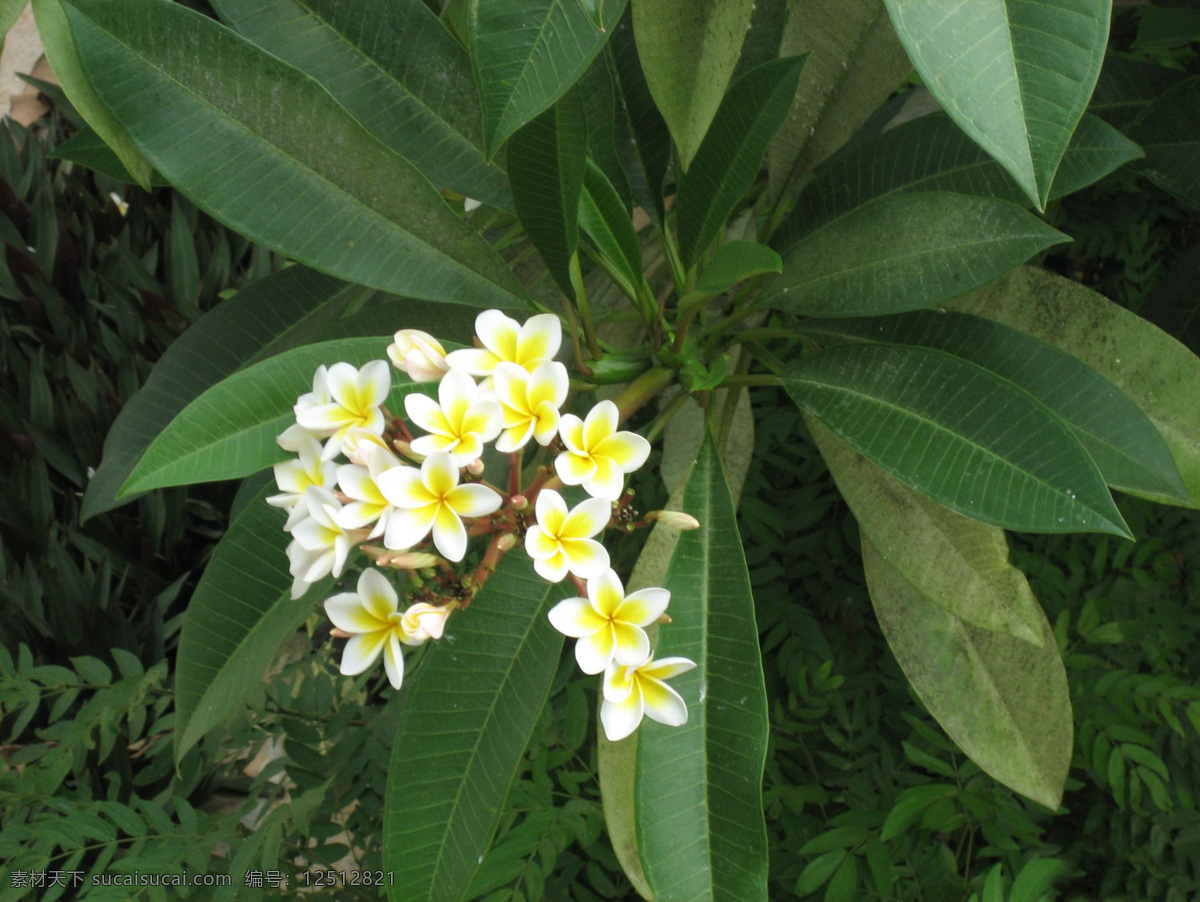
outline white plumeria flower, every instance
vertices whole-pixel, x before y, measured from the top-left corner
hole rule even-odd
[[[267,503],[288,512],[288,518],[283,529],[289,532],[310,514],[304,497],[309,486],[331,488],[336,484],[337,468],[335,464],[321,459],[321,446],[317,439],[307,432],[293,437],[300,457],[274,465],[274,476],[281,493],[267,498]]]
[[[562,496],[554,490],[544,489],[538,493],[535,508],[537,522],[526,532],[525,549],[534,562],[535,571],[545,579],[552,582],[560,582],[569,572],[586,580],[598,576],[609,569],[609,556],[602,544],[592,538],[603,530],[611,519],[612,511],[611,504],[603,499],[589,498],[569,512]]]
[[[505,362],[516,364],[531,372],[543,361],[554,359],[561,345],[561,323],[554,314],[541,314],[533,316],[522,325],[498,310],[485,310],[476,318],[476,333],[483,347],[457,350],[447,355],[446,361],[451,368],[462,369],[474,376],[490,376],[498,363]]]
[[[339,362],[330,367],[325,378],[331,401],[302,409],[298,403],[296,408],[297,422],[303,427],[328,437],[323,454],[323,459],[331,459],[341,452],[343,440],[349,430],[355,427],[361,427],[381,435],[386,425],[380,406],[386,399],[392,380],[386,360],[370,361],[359,370],[349,364]]]
[[[552,361],[544,361],[531,372],[515,364],[504,362],[498,363],[493,372],[493,383],[495,396],[502,410],[502,431],[495,445],[498,452],[509,453],[520,450],[533,438],[542,446],[550,445],[557,433],[560,420],[559,409],[566,399],[569,389],[569,378],[565,365]]]
[[[305,569],[299,574],[296,558],[292,562],[298,569],[292,571],[293,576],[302,575],[304,582],[313,583],[332,573],[335,577],[340,575],[345,564],[350,550],[362,537],[342,528],[335,520],[342,506],[328,489],[310,485],[305,492],[304,500],[308,514],[292,531],[295,542],[303,552],[307,552]]]
[[[337,481],[342,492],[351,500],[338,511],[335,520],[343,529],[359,529],[374,524],[366,539],[372,539],[384,534],[393,508],[378,488],[377,481],[382,472],[402,465],[398,458],[382,447],[374,447],[367,458],[367,465],[347,464],[336,468]]]
[[[650,654],[649,640],[643,629],[661,616],[670,602],[670,592],[662,588],[645,588],[626,595],[621,580],[615,572],[610,569],[587,581],[587,598],[568,598],[558,603],[548,614],[551,624],[566,636],[577,639],[575,654],[580,668],[587,674],[600,673],[613,662],[634,666],[646,661]]]
[[[501,406],[494,400],[483,396],[472,378],[462,370],[446,373],[438,387],[438,402],[420,393],[409,394],[405,399],[406,410],[411,420],[430,434],[414,439],[410,445],[415,454],[426,456],[439,452],[449,453],[457,466],[462,467],[479,458],[486,442],[493,440],[500,432],[502,420]]]
[[[606,668],[603,683],[603,698],[600,714],[606,737],[612,742],[624,739],[636,730],[644,716],[670,726],[679,726],[686,723],[688,716],[687,705],[675,690],[665,684],[664,680],[693,669],[696,665],[693,661],[682,657],[671,657],[658,660],[648,659],[639,664],[625,665],[614,662]]]
[[[433,382],[441,378],[449,369],[446,359],[446,352],[437,339],[423,331],[415,329],[403,329],[395,332],[394,341],[387,349],[387,353],[393,364],[408,375],[414,382]]]
[[[386,548],[397,550],[414,546],[432,532],[434,545],[443,557],[456,562],[464,557],[467,545],[467,534],[461,518],[485,516],[498,509],[504,499],[492,489],[478,484],[459,485],[459,470],[450,454],[438,451],[426,458],[420,469],[404,466],[396,467],[382,473],[376,482],[385,499],[397,508],[390,516],[384,539]]]
[[[314,374],[312,391],[299,396],[294,407],[297,416],[303,411],[307,411],[327,404],[332,401],[327,382],[328,368],[324,365],[319,365]],[[288,429],[277,440],[285,450],[295,450],[284,444],[285,439],[291,434],[292,430]]]
[[[401,645],[419,645],[431,638],[440,638],[452,606],[438,607],[424,603],[413,604],[402,614],[398,609],[399,598],[392,584],[377,570],[367,569],[359,577],[355,592],[336,595],[325,601],[326,612],[334,626],[351,636],[344,649],[340,669],[343,675],[357,675],[368,669],[383,651],[386,674],[395,689],[401,689],[404,668]]]
[[[650,442],[635,433],[617,430],[619,415],[616,405],[610,400],[598,402],[582,421],[573,414],[563,415],[560,424],[560,435],[567,449],[555,459],[555,470],[566,485],[581,485],[593,496],[613,501],[618,500],[623,487],[624,475],[634,471],[644,464],[650,452]]]

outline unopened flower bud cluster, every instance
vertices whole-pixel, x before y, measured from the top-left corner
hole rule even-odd
[[[367,568],[357,580],[356,591],[335,595],[324,603],[336,635],[347,639],[340,666],[344,675],[363,673],[382,655],[389,682],[399,690],[404,674],[403,648],[441,637],[451,612],[470,603],[503,554],[521,541],[538,575],[553,583],[571,577],[581,595],[561,601],[548,613],[554,628],[576,640],[575,656],[583,672],[603,675],[601,722],[610,741],[630,735],[645,716],[673,726],[687,721],[686,703],[663,681],[696,665],[683,657],[655,660],[645,628],[665,617],[671,594],[661,587],[627,593],[598,537],[626,511],[625,477],[645,463],[651,447],[641,435],[619,429],[619,411],[612,401],[600,401],[583,418],[561,411],[571,389],[566,367],[553,359],[561,346],[561,326],[555,315],[535,315],[522,325],[498,310],[487,310],[476,319],[477,347],[447,352],[437,338],[415,329],[400,330],[386,352],[392,364],[414,382],[437,382],[437,399],[415,392],[404,397],[404,417],[384,410],[393,375],[386,360],[373,361],[359,368],[343,362],[317,369],[311,390],[295,402],[296,423],[279,436],[279,445],[298,456],[274,467],[279,492],[267,502],[287,511],[288,555],[296,599],[321,578],[342,575],[352,549],[360,545],[378,567],[407,571],[421,598],[405,604],[381,569]],[[519,485],[522,451],[532,442],[557,451],[554,461],[526,486]],[[511,457],[508,492],[486,481],[481,456],[487,443]],[[491,537],[482,563],[473,573],[459,574],[452,565],[463,561],[472,535]],[[644,517],[683,530],[700,525],[686,513],[659,510]],[[571,508],[555,486],[582,486],[590,497]]]

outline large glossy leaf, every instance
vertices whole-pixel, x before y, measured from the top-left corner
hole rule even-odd
[[[60,0],[33,0],[33,7],[39,34],[46,57],[68,98],[105,145],[109,147],[132,180],[148,190],[151,186],[152,165],[138,150],[126,132],[98,97],[80,67],[73,38]]]
[[[144,386],[124,405],[106,437],[102,462],[89,483],[83,502],[81,516],[85,519],[120,505],[115,496],[142,453],[173,418],[201,393],[258,356],[269,356],[272,348],[285,349],[291,335],[308,323],[319,322],[340,314],[361,290],[341,281],[295,265],[259,281],[213,309],[167,348]],[[302,340],[303,331],[295,339]]]
[[[883,558],[926,598],[959,619],[986,630],[1002,632],[1039,646],[1043,645],[1042,623],[1045,619],[1023,573],[1009,563],[1009,548],[1003,530],[955,513],[916,493],[862,457],[813,418],[806,416],[807,425],[839,489],[863,532],[872,542]]]
[[[632,0],[634,36],[649,90],[674,139],[682,170],[688,168],[714,117],[734,71],[753,11],[753,0]]]
[[[562,637],[551,626],[546,615],[551,599],[566,596],[565,590],[538,577],[525,553],[516,550],[505,558],[468,609],[454,614],[447,623],[446,636],[432,646],[402,690],[407,696],[388,772],[383,836],[385,868],[396,876],[388,891],[392,902],[460,900],[488,847],[507,794],[549,692],[562,646]]]
[[[486,306],[521,305],[525,294],[505,264],[486,242],[453,212],[419,171],[365,130],[318,83],[206,17],[168,0],[78,0],[67,8],[81,63],[90,83],[145,157],[175,186],[206,212],[256,241],[340,278],[416,297]]]
[[[1017,205],[1001,200],[944,192],[924,192],[886,196],[854,209],[805,235],[785,258],[783,273],[764,291],[764,304],[811,316],[879,315],[934,306],[989,283],[1045,248],[1070,239]]]
[[[610,44],[595,59],[578,84],[587,126],[588,155],[615,189],[627,210],[632,209],[632,197],[621,159],[620,145],[626,140],[627,127],[623,119],[616,69]]]
[[[1007,172],[943,113],[935,113],[910,121],[859,143],[820,167],[772,238],[772,246],[785,252],[807,233],[878,197],[925,191],[946,191],[992,197],[1027,206],[1029,200]],[[1099,118],[1085,114],[1071,141],[1051,188],[1051,199],[1069,194],[1096,181],[1122,165],[1142,155],[1141,149]]]
[[[638,840],[645,873],[656,899],[703,899],[754,900],[766,898],[767,846],[761,799],[761,782],[766,752],[768,717],[752,596],[732,499],[711,437],[702,446],[684,490],[682,508],[700,519],[701,527],[678,537],[664,585],[671,593],[671,624],[660,631],[656,657],[682,655],[696,661],[698,668],[672,681],[689,706],[689,722],[676,729],[645,721],[638,732],[635,801]]]
[[[585,171],[579,209],[579,223],[598,248],[628,282],[629,290],[643,283],[641,245],[629,214],[615,188],[596,164],[588,159]]]
[[[1076,282],[1039,269],[1025,267],[978,293],[955,302],[955,309],[1008,324],[1067,351],[1112,381],[1146,414],[1165,440],[1191,499],[1190,506],[1200,508],[1200,358],[1157,327]],[[1170,497],[1153,496],[1155,500],[1171,503]]]
[[[344,362],[357,366],[385,357],[391,335],[321,342],[287,351],[234,373],[195,398],[157,435],[118,492],[118,499],[132,493],[161,487],[244,477],[288,458],[276,443],[275,438],[295,420],[294,406],[298,396],[311,390],[313,375],[318,366]],[[400,410],[403,396],[416,389],[404,374],[393,370],[389,409]]]
[[[584,175],[587,146],[586,118],[578,91],[568,91],[550,108],[513,134],[509,146],[509,173],[518,214],[527,234],[539,251],[550,273],[569,297],[574,297],[570,276],[570,262],[578,247],[578,221],[579,201]]]
[[[1070,354],[1019,330],[994,321],[959,313],[922,312],[848,320],[816,320],[803,324],[802,329],[825,345],[851,341],[873,341],[940,349],[982,367],[1025,389],[1071,426],[1098,467],[1108,485],[1124,490],[1173,497],[1177,503],[1186,503],[1187,494],[1166,443],[1143,412],[1108,379]]]
[[[810,53],[791,111],[768,155],[769,187],[771,200],[787,202],[784,192],[789,181],[811,170],[834,151],[839,150],[912,69],[888,19],[882,0],[862,0],[848,4],[840,0],[807,0],[802,7],[793,5],[781,43],[781,54]]]
[[[779,378],[795,401],[860,453],[904,483],[942,505],[977,520],[1012,529],[1041,532],[1093,531],[1129,535],[1097,468],[1074,433],[1044,405],[1017,386],[977,366],[943,352],[907,346],[857,344],[830,348],[793,363]]]
[[[739,282],[757,275],[782,272],[782,262],[778,254],[767,246],[746,240],[736,240],[722,245],[706,265],[697,282],[697,289],[714,295],[723,293]]]
[[[1123,128],[1139,117],[1170,88],[1187,78],[1187,73],[1157,64],[1113,55],[1109,53],[1105,60],[1088,110],[1118,128]]]
[[[1129,135],[1144,147],[1146,158],[1140,169],[1151,181],[1194,209],[1200,210],[1200,75],[1180,83],[1166,92],[1153,103],[1138,120],[1128,127]]]
[[[1037,613],[1041,647],[1002,633],[983,630],[954,616],[925,596],[877,551],[872,540],[864,533],[862,542],[867,584],[883,633],[917,695],[954,741],[982,769],[1007,786],[1052,809],[1058,809],[1073,750],[1073,719],[1065,670],[1045,614]]]
[[[1107,0],[979,0],[970,4],[952,0],[885,0],[895,30],[922,78],[942,106],[966,132],[1005,167],[1038,208],[1044,208],[1058,164],[1093,91],[1106,50],[1111,3]]]
[[[264,49],[314,77],[373,134],[416,166],[434,183],[505,209],[513,209],[504,170],[483,159],[480,105],[468,53],[422,0],[217,0],[215,5],[223,20]]]
[[[629,180],[632,197],[661,229],[664,220],[663,183],[671,156],[671,138],[666,123],[654,102],[646,82],[633,33],[632,12],[626,12],[616,30],[610,44],[619,93],[617,109],[618,121],[618,152]]]
[[[803,55],[768,62],[750,71],[733,85],[723,100],[688,170],[679,180],[677,215],[680,254],[685,268],[691,268],[711,243],[721,232],[731,212],[754,182],[771,141],[788,113],[805,61]]]
[[[470,0],[470,37],[471,55],[483,109],[483,125],[486,155],[491,158],[510,135],[554,104],[578,80],[604,46],[624,11],[627,0],[520,0]]]
[[[264,501],[275,489],[272,483],[259,491],[229,528],[216,547],[183,617],[176,666],[176,704],[175,757],[178,762],[187,750],[229,716],[258,683],[283,641],[303,623],[334,580],[328,578],[311,587],[301,599],[290,599],[292,582],[286,550],[290,537],[283,530],[284,516]]]

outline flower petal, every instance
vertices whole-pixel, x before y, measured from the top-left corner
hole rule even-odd
[[[502,453],[511,453],[525,447],[529,440],[535,433],[535,421],[531,418],[503,430],[496,442],[496,450]]]
[[[458,517],[481,517],[492,513],[501,507],[503,499],[497,492],[486,486],[474,483],[467,483],[456,487],[447,494],[444,502]]]
[[[328,368],[325,379],[327,389],[333,402],[349,410],[357,410],[359,370],[347,362],[338,362]]]
[[[421,471],[415,468],[403,465],[386,470],[380,474],[376,481],[379,491],[388,502],[401,509],[420,509],[438,500],[425,487]]]
[[[696,668],[696,663],[685,657],[669,657],[652,661],[640,668],[640,672],[649,678],[661,681]]]
[[[553,361],[547,361],[538,365],[529,377],[526,392],[526,400],[529,408],[533,409],[547,401],[556,409],[560,408],[564,402],[569,391],[569,375],[564,364]]]
[[[433,527],[438,508],[438,504],[430,504],[420,508],[394,510],[390,516],[384,537],[384,547],[393,550],[401,550],[411,548],[425,538]]]
[[[592,458],[595,464],[595,472],[582,483],[586,491],[595,497],[604,499],[611,502],[619,499],[624,486],[624,474],[618,464],[610,458],[597,456]]]
[[[634,691],[624,701],[614,702],[605,698],[601,705],[600,717],[607,739],[612,742],[620,741],[632,734],[640,724],[644,713],[643,702],[640,692]]]
[[[604,400],[596,404],[588,414],[584,422],[583,446],[589,451],[593,451],[600,442],[614,434],[617,428],[619,420],[619,413],[615,403],[610,400]]]
[[[645,715],[658,722],[671,726],[680,726],[687,722],[688,716],[687,705],[679,694],[672,688],[657,680],[643,677],[639,680],[642,696]]]
[[[358,425],[360,419],[338,403],[326,403],[297,412],[297,423],[305,428],[326,436],[335,431],[349,425]]]
[[[590,579],[608,570],[610,566],[610,557],[603,545],[592,539],[561,539],[560,544],[567,561],[570,572],[583,579]]]
[[[594,456],[611,458],[626,473],[630,473],[642,466],[648,457],[651,449],[650,443],[643,437],[633,432],[623,431],[614,434],[603,440],[591,449]]]
[[[546,558],[534,560],[534,569],[542,578],[553,583],[561,582],[569,572],[568,560],[561,550],[556,550],[554,554]]]
[[[357,593],[367,611],[381,623],[387,623],[389,616],[397,611],[399,599],[394,586],[381,572],[372,568],[366,568],[359,577],[356,586]]]
[[[560,348],[562,336],[561,323],[555,314],[540,314],[532,317],[521,326],[517,343],[515,361],[528,369],[530,364],[540,360],[553,358]]]
[[[404,662],[400,643],[393,629],[389,634],[387,643],[384,649],[384,663],[385,671],[392,686],[397,690],[401,689],[404,671]]]
[[[500,359],[517,363],[518,338],[521,328],[517,322],[500,311],[492,309],[481,312],[476,319],[476,333],[483,345]]]
[[[452,370],[460,369],[474,376],[487,376],[491,374],[500,359],[489,350],[471,348],[452,351],[446,357],[446,363]]]
[[[628,595],[613,614],[615,619],[641,627],[646,626],[658,619],[669,605],[671,593],[664,588],[653,587],[640,589]]]
[[[387,621],[381,621],[370,613],[364,606],[357,593],[341,593],[326,600],[324,606],[327,616],[336,628],[355,634],[374,632],[388,627]]]
[[[527,396],[527,382],[531,377],[523,368],[513,363],[502,362],[497,364],[492,374],[494,390],[498,401],[507,408],[524,413],[529,413],[529,406]]]
[[[534,524],[527,530],[525,540],[525,549],[528,555],[536,561],[541,560],[546,560],[562,552],[558,541],[547,536],[544,530],[539,525]]]
[[[610,522],[612,515],[612,506],[607,500],[596,498],[589,498],[572,509],[563,522],[560,533],[563,537],[579,539],[593,537],[602,531]]]
[[[583,672],[589,674],[597,674],[602,672],[614,658],[615,649],[613,631],[608,625],[591,634],[578,639],[575,646],[575,654],[577,662]]]
[[[620,578],[614,570],[608,569],[587,581],[587,591],[589,600],[599,615],[607,619],[612,617],[625,598],[624,588]]]
[[[644,630],[637,626],[614,620],[612,627],[614,649],[613,658],[617,663],[628,666],[637,667],[647,662],[651,652],[649,640]]]
[[[458,516],[451,510],[447,504],[443,503],[437,509],[437,513],[433,525],[433,537],[434,545],[443,556],[449,560],[455,562],[460,561],[464,557],[467,545],[467,535],[466,530]]]
[[[551,539],[556,539],[562,534],[562,526],[568,514],[568,510],[565,501],[559,493],[552,489],[544,489],[539,492],[535,504],[535,511],[537,522]]]
[[[454,464],[453,457],[447,453],[436,453],[429,455],[422,464],[421,473],[426,488],[434,498],[442,499],[459,484],[459,468]]]
[[[596,462],[589,457],[576,455],[570,451],[564,451],[555,458],[555,469],[560,479],[567,485],[579,485],[584,483],[596,473]]]
[[[575,414],[565,414],[561,417],[559,432],[564,444],[569,451],[581,456],[587,456],[583,441],[584,429],[583,422]]]
[[[606,669],[602,678],[602,697],[614,702],[624,701],[637,688],[636,677],[636,668],[626,667],[614,662]]]
[[[375,360],[367,363],[359,370],[358,379],[358,394],[359,400],[363,407],[377,407],[386,401],[391,385],[391,371],[386,360]]]
[[[406,396],[404,401],[406,413],[413,422],[426,432],[441,435],[450,435],[450,427],[440,405],[432,398],[420,393],[415,392]]]
[[[340,669],[342,675],[357,675],[368,669],[379,655],[387,641],[390,633],[390,629],[381,629],[373,632],[352,636],[347,642],[343,652]]]
[[[549,611],[547,616],[556,630],[571,638],[579,638],[591,635],[599,630],[607,628],[607,621],[598,616],[586,598],[568,598],[558,603]]]

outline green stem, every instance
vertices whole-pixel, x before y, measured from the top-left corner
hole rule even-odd
[[[662,231],[664,251],[670,265],[673,280],[677,295],[681,297],[686,294],[686,272],[683,267],[675,240],[668,225],[664,224]]]
[[[655,367],[646,371],[626,387],[615,400],[619,413],[619,421],[623,422],[650,400],[674,381],[674,372],[664,367]]]
[[[588,346],[594,359],[600,359],[601,353],[594,331],[589,304],[580,269],[578,251],[571,257],[569,274],[571,282],[576,294],[576,299]]]
[[[653,443],[691,396],[687,391],[679,390],[661,410],[648,429],[645,436],[648,441]]]

